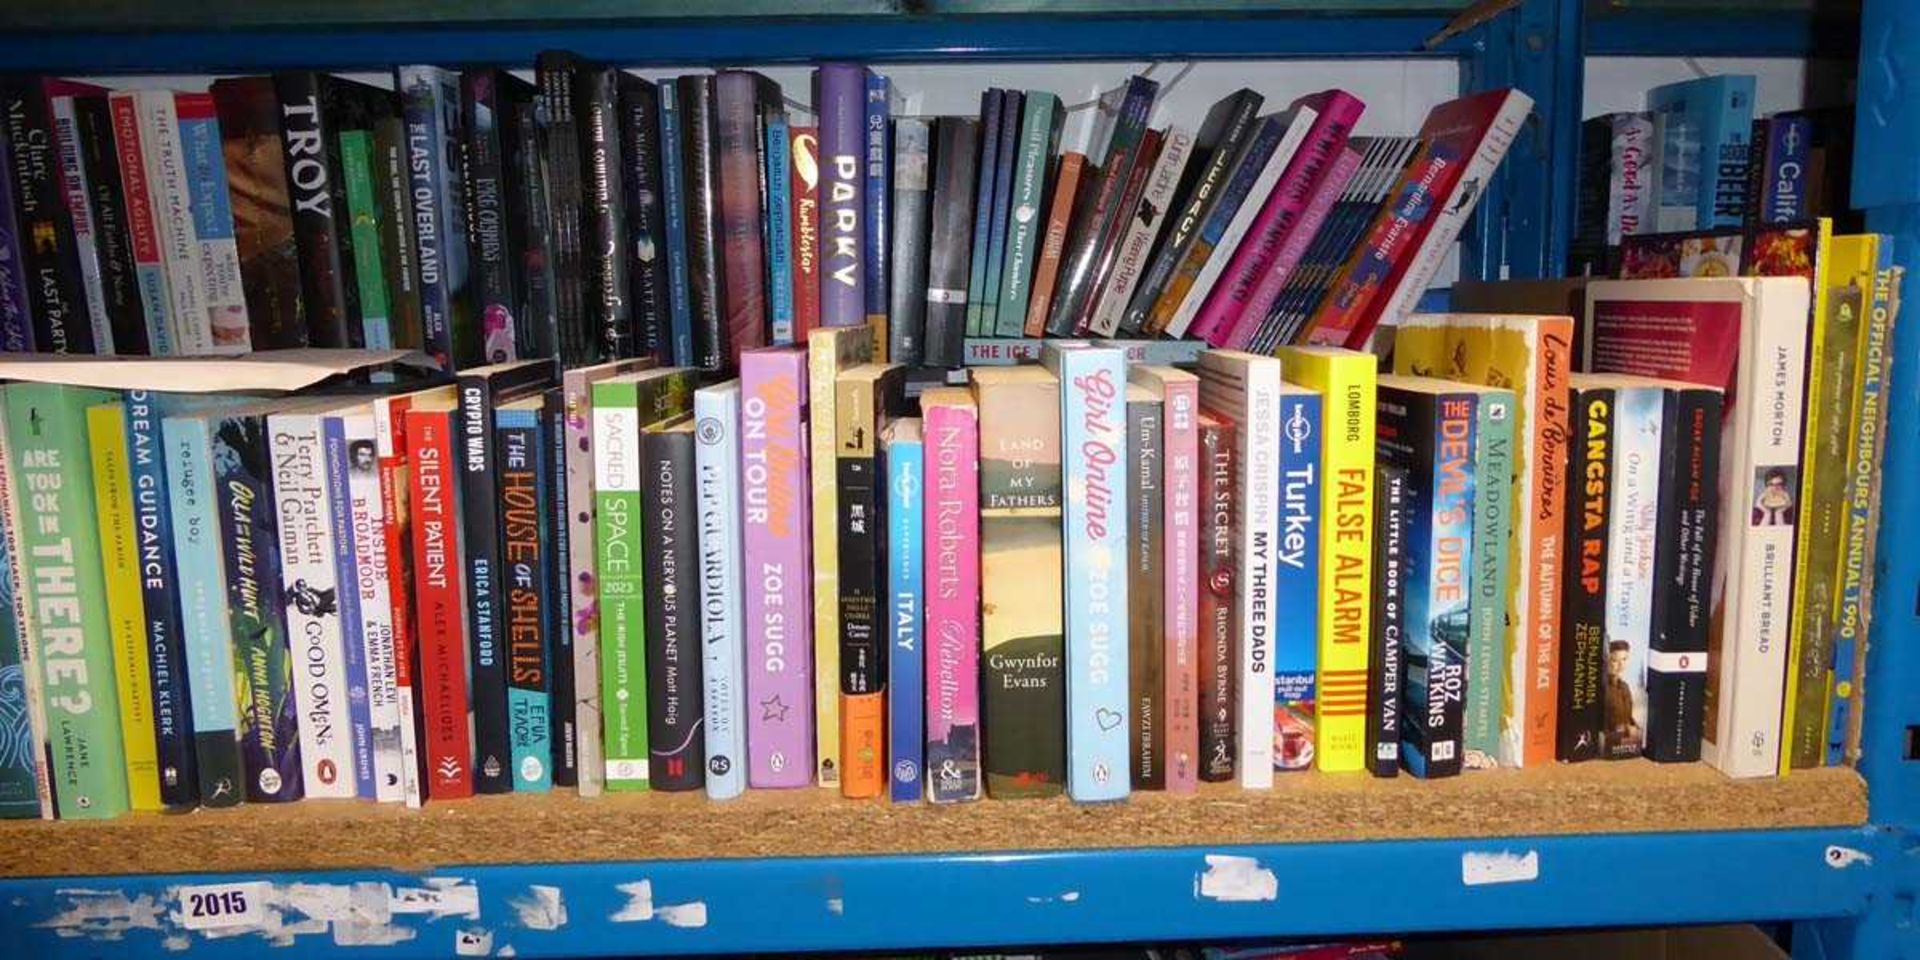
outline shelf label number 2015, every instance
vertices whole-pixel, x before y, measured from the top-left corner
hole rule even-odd
[[[181,926],[190,930],[216,929],[256,924],[264,918],[267,884],[256,882],[186,886],[179,889],[178,907],[173,918]]]

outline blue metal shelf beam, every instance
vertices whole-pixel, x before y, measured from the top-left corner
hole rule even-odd
[[[1688,12],[1644,11],[1600,15],[1587,20],[1585,50],[1590,55],[1627,56],[1773,57],[1848,56],[1860,37],[1858,21],[1820,18],[1805,12]]]

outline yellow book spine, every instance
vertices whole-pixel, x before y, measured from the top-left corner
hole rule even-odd
[[[1321,393],[1327,426],[1322,432],[1322,499],[1319,652],[1316,761],[1320,770],[1339,772],[1364,770],[1372,595],[1373,490],[1375,465],[1376,361],[1370,353],[1329,348],[1286,347],[1279,352],[1285,379]]]
[[[1812,282],[1813,301],[1803,403],[1801,472],[1796,509],[1798,543],[1794,552],[1793,591],[1788,637],[1786,681],[1781,722],[1779,775],[1790,774],[1796,738],[1794,734],[1803,714],[1818,709],[1820,705],[1801,706],[1801,676],[1809,670],[1801,661],[1807,659],[1816,675],[1824,675],[1825,644],[1817,628],[1825,601],[1822,589],[1808,589],[1817,554],[1832,556],[1814,541],[1824,538],[1813,511],[1819,506],[1823,475],[1836,468],[1844,478],[1844,456],[1827,468],[1821,462],[1822,417],[1828,391],[1839,387],[1833,371],[1826,370],[1830,345],[1826,343],[1830,289],[1836,274],[1830,220],[1822,218],[1818,222]],[[1825,723],[1823,710],[1816,723]]]
[[[838,512],[836,453],[836,380],[841,370],[872,359],[874,342],[870,326],[814,329],[808,336],[809,452],[810,459],[812,556],[816,782],[823,787],[839,787],[840,775],[841,727],[840,718],[840,650]]]
[[[152,692],[145,632],[144,603],[138,563],[138,530],[135,522],[123,407],[116,402],[89,407],[87,417],[109,625],[121,709],[120,716],[131,806],[136,812],[161,810],[156,741],[152,715]]]

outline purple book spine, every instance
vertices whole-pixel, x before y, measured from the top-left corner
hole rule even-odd
[[[12,178],[3,172],[11,169],[10,150],[4,131],[0,131],[0,352],[29,352],[33,350],[32,329],[28,309],[23,251],[14,212],[15,206],[12,190]]]
[[[822,178],[820,194],[824,208],[821,321],[824,326],[858,326],[866,323],[865,294],[866,284],[863,157],[866,120],[866,70],[855,64],[827,64],[816,69],[814,101],[819,114],[819,144]]]
[[[745,601],[744,632],[748,638],[746,696],[749,784],[750,788],[810,787],[814,777],[810,549],[808,522],[807,355],[804,348],[771,348],[744,352],[741,358],[742,491]]]

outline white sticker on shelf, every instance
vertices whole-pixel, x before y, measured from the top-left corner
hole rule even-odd
[[[1206,854],[1207,869],[1195,878],[1195,894],[1197,898],[1228,902],[1272,901],[1277,899],[1278,885],[1276,875],[1270,870],[1263,868],[1256,858],[1231,855]]]
[[[483,928],[457,930],[455,933],[454,950],[455,955],[461,957],[485,957],[491,954],[493,949],[493,931]]]
[[[265,918],[269,885],[263,882],[239,882],[233,883],[180,886],[177,898],[177,908],[169,917],[182,927],[192,931],[258,926]]]
[[[1870,866],[1873,862],[1872,856],[1866,852],[1850,847],[1838,845],[1828,845],[1825,850],[1824,861],[1832,869],[1844,869],[1858,864]]]
[[[509,905],[515,912],[520,925],[529,929],[547,931],[556,930],[566,925],[568,916],[561,888],[549,885],[530,885],[526,896],[516,896],[509,899]]]
[[[1527,850],[1524,854],[1507,851],[1468,851],[1463,853],[1461,859],[1462,884],[1468,886],[1529,882],[1539,879],[1539,856],[1536,850]]]

